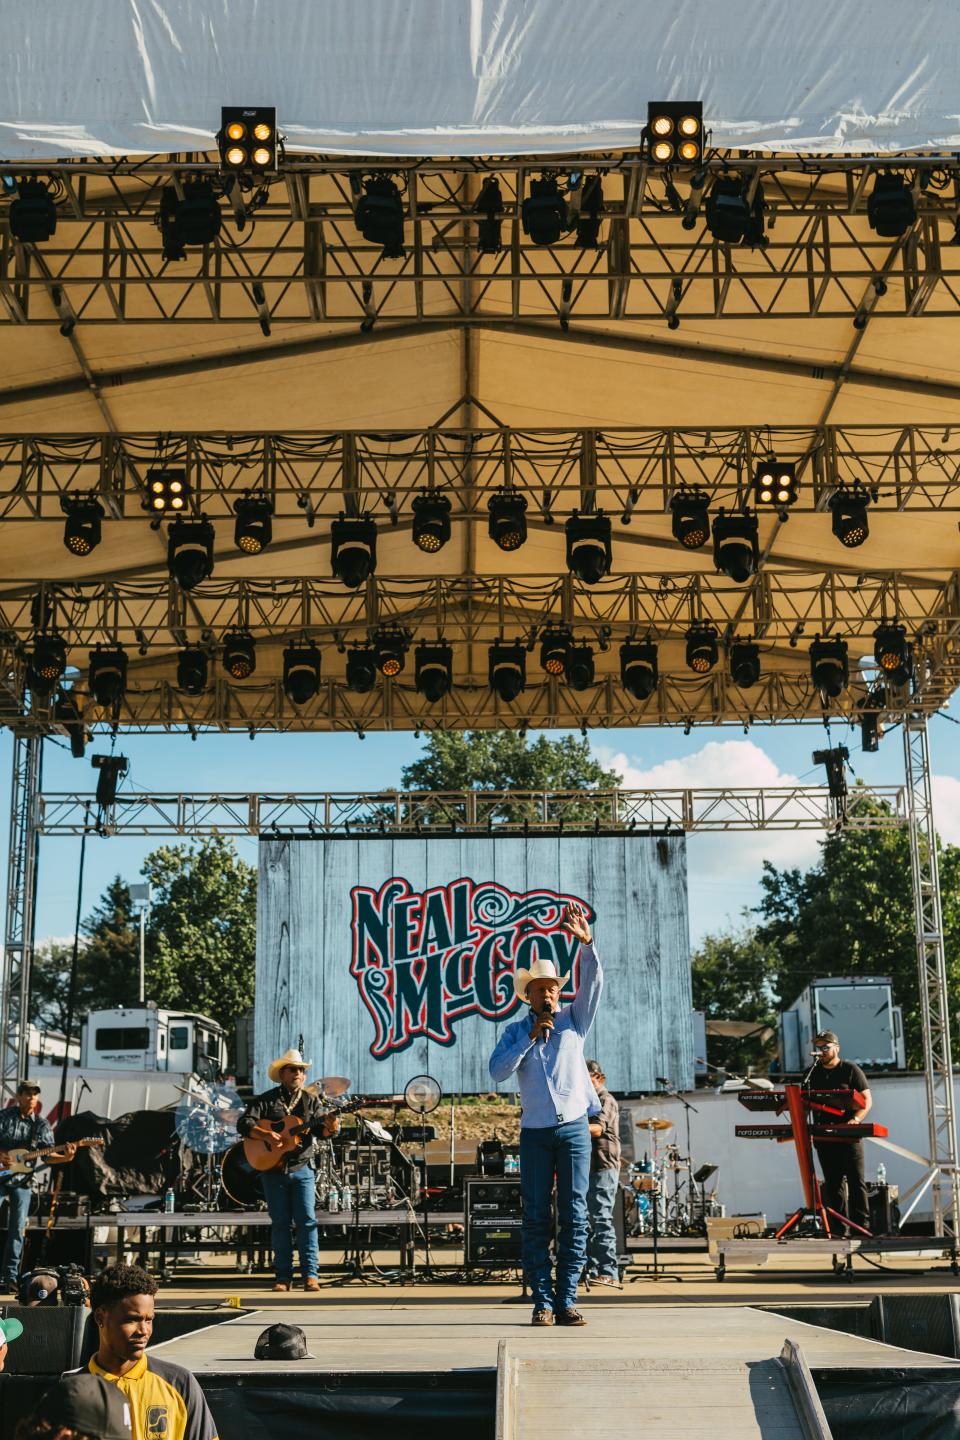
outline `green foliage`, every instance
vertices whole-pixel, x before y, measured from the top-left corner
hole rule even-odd
[[[49,939],[34,949],[31,965],[30,1021],[39,1027],[64,1032],[68,1010],[69,980],[72,955],[72,944],[65,944]],[[74,1026],[74,1034],[78,1033],[78,1027]]]
[[[81,1010],[136,1005],[138,1001],[139,979],[139,914],[132,902],[128,883],[118,875],[109,884],[101,900],[81,926],[86,939],[79,975],[78,995],[82,996]]]
[[[776,1026],[776,1009],[774,1001],[775,958],[771,949],[760,940],[754,928],[745,923],[738,928],[706,937],[692,956],[693,1007],[704,1011],[708,1019],[734,1019],[754,1022],[759,1026]],[[767,1049],[761,1037],[740,1038],[708,1036],[709,1063],[740,1073],[758,1065]]]

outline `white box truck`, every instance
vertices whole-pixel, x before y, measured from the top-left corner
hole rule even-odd
[[[819,1031],[832,1030],[839,1036],[842,1058],[858,1063],[866,1072],[906,1069],[901,1007],[894,1005],[890,977],[835,977],[814,980],[779,1017],[781,1064],[785,1073],[804,1073],[813,1061],[810,1052],[812,1039]]]

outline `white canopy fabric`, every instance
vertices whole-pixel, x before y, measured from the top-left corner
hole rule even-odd
[[[275,104],[289,150],[389,155],[503,155],[637,148],[649,100],[700,99],[717,147],[813,153],[873,153],[960,147],[960,21],[955,0],[803,0],[673,0],[540,0],[154,0],[4,0],[5,47],[0,62],[0,159],[23,160],[208,150],[219,124],[221,104]]]

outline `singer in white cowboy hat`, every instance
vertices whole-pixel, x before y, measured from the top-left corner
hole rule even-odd
[[[528,1015],[506,1027],[489,1061],[490,1077],[498,1084],[517,1074],[522,1106],[520,1143],[523,1267],[533,1295],[533,1325],[583,1325],[585,1320],[575,1306],[578,1280],[586,1262],[587,1202],[591,1156],[590,1116],[600,1112],[600,1103],[585,1066],[584,1042],[596,1016],[604,979],[586,913],[581,905],[569,904],[564,911],[561,925],[581,942],[578,992],[570,1007],[559,1010],[560,993],[567,977],[559,975],[553,961],[537,958],[529,970],[520,969],[515,976],[515,993],[530,1006]],[[556,1287],[551,1272],[549,1244],[554,1174],[557,1184],[558,1236]]]

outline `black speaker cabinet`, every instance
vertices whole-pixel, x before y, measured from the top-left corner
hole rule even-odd
[[[8,1347],[4,1370],[12,1374],[39,1376],[59,1376],[64,1370],[76,1368],[81,1364],[84,1352],[84,1336],[90,1311],[83,1306],[24,1306],[11,1304],[3,1307],[3,1317],[19,1318],[23,1325],[23,1334]]]
[[[464,1183],[465,1211],[465,1260],[469,1266],[506,1266],[518,1264],[522,1256],[521,1234],[522,1216],[520,1181],[515,1178],[492,1178],[484,1176],[467,1177]]]
[[[874,1337],[887,1344],[960,1360],[960,1294],[954,1293],[873,1296],[872,1303]]]

